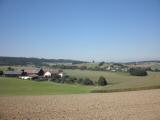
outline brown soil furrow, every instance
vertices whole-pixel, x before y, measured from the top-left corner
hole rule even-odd
[[[158,89],[157,90],[153,90],[135,91],[129,92],[107,93],[90,94],[70,95],[65,95],[45,96],[20,96],[4,97],[0,97],[0,119],[5,120],[61,120],[160,120],[160,90]]]

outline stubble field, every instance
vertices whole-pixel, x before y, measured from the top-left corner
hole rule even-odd
[[[61,120],[159,120],[160,118],[160,89],[155,90],[149,90],[137,91],[127,92],[107,93],[85,94],[60,95],[48,96],[15,96],[9,97],[11,96],[6,96],[0,97],[0,119],[3,120],[14,120],[12,119],[19,120]]]

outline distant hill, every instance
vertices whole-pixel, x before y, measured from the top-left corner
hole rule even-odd
[[[47,59],[41,58],[43,59],[38,58],[34,58],[18,57],[6,57],[0,56],[0,65],[36,65],[40,66],[45,64],[48,63],[60,63],[64,64],[62,63],[67,64],[67,63],[72,64],[78,64],[85,63],[87,62],[75,60],[61,59]]]
[[[153,70],[158,71],[160,70],[160,61],[158,60],[154,60],[150,61],[146,61],[132,62],[126,63],[127,66],[133,67],[134,66],[139,67],[143,67],[148,68],[146,67],[150,68],[149,67]]]
[[[124,64],[149,64],[156,63],[160,63],[160,60],[152,60],[148,61],[142,61],[132,62],[128,62]]]

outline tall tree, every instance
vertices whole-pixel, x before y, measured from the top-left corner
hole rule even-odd
[[[44,73],[43,69],[40,69],[40,71],[38,73],[39,76],[43,76],[44,74]]]

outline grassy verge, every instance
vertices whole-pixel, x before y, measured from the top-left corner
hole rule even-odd
[[[158,86],[154,86],[146,87],[132,88],[118,89],[104,90],[106,89],[100,90],[92,90],[91,93],[105,93],[118,92],[132,91],[146,90],[155,89],[160,89],[160,85]]]

